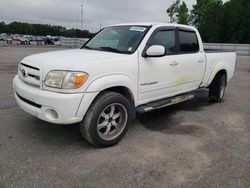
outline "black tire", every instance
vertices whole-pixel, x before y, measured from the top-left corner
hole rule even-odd
[[[226,75],[222,73],[217,75],[216,76],[209,87],[209,99],[211,102],[220,103],[223,101],[224,93],[225,95],[226,81]]]
[[[85,116],[83,121],[80,125],[80,130],[83,137],[90,143],[97,147],[107,147],[112,146],[118,143],[123,137],[126,133],[130,124],[132,115],[132,110],[131,104],[127,98],[120,94],[115,92],[104,92],[98,96],[88,110]],[[115,110],[117,114],[121,114],[120,117],[116,117]],[[105,137],[105,133],[108,132],[111,134]],[[104,126],[102,125],[108,122],[108,125]],[[112,131],[114,132],[114,136],[112,138]],[[115,127],[112,123],[116,124]],[[114,109],[112,113],[110,112]],[[118,119],[118,123],[116,122]],[[109,114],[114,114],[112,115]],[[99,128],[102,127],[104,128]]]

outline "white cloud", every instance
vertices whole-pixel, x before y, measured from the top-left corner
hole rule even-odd
[[[156,1],[148,0],[136,0],[132,1],[130,0],[126,1],[122,0],[84,0],[84,29],[88,29],[92,31],[96,31],[99,29],[99,25],[105,26],[118,23],[126,22],[147,21],[168,22],[169,20],[165,10],[172,4],[173,0],[160,0]],[[7,0],[0,0],[0,21],[5,21],[10,22],[14,21],[38,23],[46,24],[59,25],[69,28],[78,26],[80,28],[80,10],[81,0]],[[185,0],[189,7],[191,8],[195,0]],[[77,14],[78,16],[78,25],[77,22]]]

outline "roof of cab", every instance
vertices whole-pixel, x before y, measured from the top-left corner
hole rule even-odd
[[[166,26],[183,27],[191,29],[195,29],[194,27],[186,25],[179,24],[173,23],[156,22],[155,22],[133,22],[129,23],[125,23],[112,25],[110,26],[123,26],[127,25],[136,26],[160,26],[158,27],[164,26],[162,27]]]
[[[132,23],[127,23],[115,24],[111,26],[118,26],[129,25],[144,26],[150,26],[160,24],[159,22],[130,22]]]

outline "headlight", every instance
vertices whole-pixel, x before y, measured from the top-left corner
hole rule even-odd
[[[77,72],[65,71],[61,71],[53,70],[55,71],[50,71],[47,75],[45,79],[45,85],[48,87],[50,87],[62,89],[75,89],[80,88],[87,79],[88,78],[88,74],[84,72]]]

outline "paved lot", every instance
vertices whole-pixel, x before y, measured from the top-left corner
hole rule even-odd
[[[12,92],[12,80],[17,71],[17,64],[26,55],[56,49],[36,48],[0,48],[0,171],[0,188],[17,187],[17,188],[52,187],[68,188],[73,187],[158,187],[181,187],[185,188],[204,187],[223,187],[228,188],[243,187],[250,187],[250,58],[244,57],[238,57],[236,74],[227,89],[225,100],[222,104],[210,104],[207,100],[207,91],[201,90],[196,92],[197,97],[190,101],[147,114],[134,121],[126,136],[117,146],[105,149],[96,149],[84,141],[81,136],[77,125],[70,126],[54,125],[41,121],[20,110],[15,103]]]

